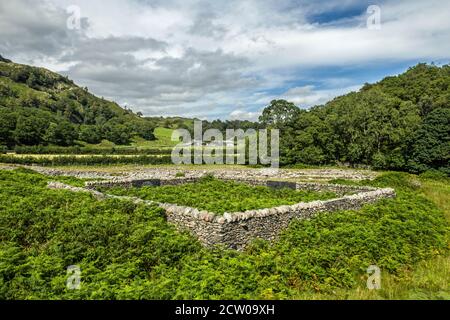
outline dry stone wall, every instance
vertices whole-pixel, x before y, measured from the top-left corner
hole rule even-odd
[[[225,213],[221,215],[188,207],[165,203],[160,203],[159,206],[165,209],[168,222],[173,223],[178,229],[187,230],[194,234],[205,246],[222,245],[227,248],[241,250],[255,238],[259,238],[267,240],[275,240],[293,219],[308,219],[321,212],[332,212],[341,210],[358,209],[367,203],[372,203],[380,199],[395,197],[395,191],[390,188],[381,189],[370,187],[353,186],[345,185],[278,181],[258,179],[222,179],[243,182],[252,185],[262,185],[276,188],[287,187],[298,190],[329,191],[336,193],[339,198],[322,201],[316,201],[256,210],[250,210],[242,212]],[[94,191],[97,187],[104,186],[110,187],[114,186],[131,187],[174,185],[199,181],[200,178],[175,178],[173,179],[154,179],[105,181],[87,182],[86,186],[88,190]]]
[[[308,219],[321,212],[331,212],[340,210],[357,209],[361,208],[365,203],[371,203],[384,198],[390,198],[395,197],[394,189],[386,188],[349,195],[334,199],[323,201],[316,201],[256,210],[251,210],[243,212],[226,213],[220,216],[207,212],[203,212],[193,208],[188,208],[166,204],[164,206],[167,213],[167,219],[181,229],[188,229],[202,241],[206,245],[211,245],[220,244],[232,249],[242,249],[251,241],[256,238],[268,240],[275,240],[279,235],[289,224],[294,219]]]

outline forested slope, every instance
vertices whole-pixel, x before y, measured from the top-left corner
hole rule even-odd
[[[339,162],[346,162],[352,164],[366,164],[381,169],[407,170],[413,172],[420,172],[435,168],[449,174],[450,134],[450,66],[439,66],[420,64],[398,76],[388,77],[375,84],[367,84],[358,92],[354,92],[336,98],[325,105],[313,107],[309,110],[301,110],[292,104],[283,100],[275,100],[264,111],[260,119],[265,124],[282,130],[281,140],[282,162],[286,164],[304,163],[311,164],[323,164]]]
[[[376,169],[403,170],[416,173],[433,169],[449,174],[450,134],[450,65],[440,66],[419,64],[402,74],[388,77],[375,84],[367,84],[360,90],[336,98],[326,104],[303,110],[284,100],[275,100],[264,110],[259,123],[244,121],[204,121],[203,129],[217,128],[223,131],[228,128],[279,128],[281,132],[281,161],[282,165],[307,164],[317,165],[341,163],[370,165]],[[80,141],[94,144],[106,139],[119,145],[128,143],[134,135],[149,140],[154,139],[154,127],[158,125],[170,128],[185,128],[192,130],[192,119],[182,118],[144,118],[111,102],[93,95],[87,89],[76,86],[70,79],[44,69],[17,64],[0,57],[0,149],[11,149],[16,146],[47,145],[72,146]]]
[[[88,88],[81,88],[65,77],[42,68],[33,67],[14,63],[0,56],[0,146],[11,148],[17,145],[53,145],[68,146],[73,145],[75,140],[79,140],[90,143],[99,143],[103,138],[118,144],[126,144],[135,135],[150,140],[154,139],[153,131],[155,126],[151,121],[141,118],[130,110],[125,110],[115,103],[99,98],[88,92]]]

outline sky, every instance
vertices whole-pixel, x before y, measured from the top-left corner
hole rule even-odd
[[[117,102],[147,116],[181,116],[205,119],[241,119],[256,120],[262,109],[274,99],[287,99],[302,108],[323,104],[337,96],[359,89],[365,83],[373,83],[387,76],[401,73],[419,62],[448,64],[450,60],[450,0],[397,0],[393,1],[335,0],[239,0],[214,1],[192,0],[111,0],[106,1],[84,0],[0,0],[0,55],[19,63],[41,66],[68,76],[81,86],[87,86],[92,93]]]

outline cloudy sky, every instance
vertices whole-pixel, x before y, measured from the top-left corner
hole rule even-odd
[[[450,1],[435,0],[373,1],[349,0],[277,0],[225,1],[177,0],[110,0],[106,1],[84,0],[0,0],[0,54],[17,62],[41,66],[66,75],[98,96],[103,96],[147,115],[178,115],[211,119],[255,119],[262,108],[275,98],[285,98],[304,108],[324,103],[336,96],[359,89],[365,82],[375,82],[386,76],[400,73],[418,62],[450,63]],[[378,26],[377,11],[369,5],[378,5],[380,21]]]

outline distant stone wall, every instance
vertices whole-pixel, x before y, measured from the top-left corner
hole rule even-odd
[[[149,179],[138,179],[140,180],[126,179],[105,180],[99,181],[90,181],[86,182],[86,188],[91,189],[95,189],[99,187],[108,187],[106,188],[115,187],[120,187],[129,188],[133,187],[154,186],[177,185],[181,184],[197,182],[202,178],[183,178],[163,179],[151,178]]]
[[[307,219],[321,212],[329,212],[352,209],[358,209],[365,204],[374,202],[380,199],[395,197],[395,192],[392,188],[380,189],[370,187],[352,186],[346,185],[277,181],[270,181],[258,179],[222,179],[242,182],[252,185],[261,185],[276,188],[288,187],[297,190],[330,191],[336,193],[339,198],[322,201],[316,201],[256,210],[250,210],[242,212],[225,213],[221,215],[188,207],[165,203],[160,203],[159,206],[165,209],[168,222],[172,223],[179,229],[187,230],[194,234],[205,246],[222,245],[228,248],[241,250],[256,237],[267,240],[274,240],[289,224],[294,219]],[[201,178],[176,178],[169,179],[123,180],[90,182],[86,184],[87,189],[93,191],[100,186],[114,187],[113,186],[131,187],[174,185],[198,181]],[[135,201],[140,199],[130,198]]]
[[[358,193],[372,191],[377,190],[377,188],[366,186],[354,186],[350,185],[330,184],[313,183],[297,182],[296,185],[296,189],[299,190],[322,191],[328,191],[336,193],[338,195],[343,195],[347,193]]]
[[[273,188],[287,188],[299,190],[320,191],[328,191],[333,192],[339,195],[343,195],[347,193],[356,193],[376,190],[376,188],[365,186],[358,186],[334,184],[313,183],[305,182],[296,182],[277,180],[251,179],[245,178],[219,178],[219,180],[240,182],[255,186],[265,186]],[[129,179],[93,181],[86,182],[86,188],[91,189],[95,189],[99,187],[123,187],[128,188],[132,187],[155,186],[178,185],[188,183],[192,183],[200,181],[202,177],[189,178],[179,177],[181,178],[163,179],[157,179],[157,178],[133,180]]]

